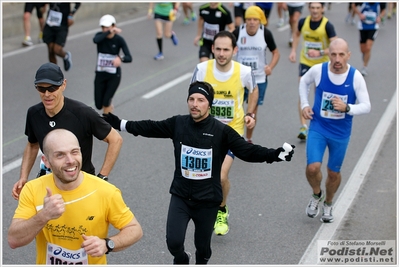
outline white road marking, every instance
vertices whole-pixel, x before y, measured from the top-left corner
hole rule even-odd
[[[192,73],[187,73],[183,75],[158,88],[153,90],[146,94],[142,96],[142,98],[147,99],[151,98],[165,91],[187,79],[192,77]]]

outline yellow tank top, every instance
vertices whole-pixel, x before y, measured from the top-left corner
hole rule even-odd
[[[244,88],[241,81],[240,64],[237,62],[233,61],[233,73],[227,81],[220,81],[215,78],[214,73],[214,59],[208,61],[206,74],[204,80],[212,85],[215,91],[214,100],[212,106],[211,113],[215,118],[224,123],[227,124],[237,131],[242,136],[244,133],[244,116],[245,114],[243,105],[244,99]]]
[[[319,27],[313,31],[310,27],[310,21],[311,17],[309,15],[305,20],[302,28],[301,33],[303,37],[302,44],[302,49],[300,57],[300,63],[308,66],[312,66],[316,64],[325,62],[329,61],[328,55],[320,56],[322,57],[317,57],[309,58],[307,55],[308,48],[309,49],[323,50],[329,47],[330,42],[328,36],[326,32],[325,27],[328,21],[327,17],[323,17]]]

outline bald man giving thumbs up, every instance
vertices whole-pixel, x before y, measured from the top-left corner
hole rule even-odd
[[[72,132],[64,129],[55,129],[47,134],[43,142],[43,161],[53,172],[26,183],[21,192],[18,205],[8,232],[8,243],[11,248],[17,248],[28,244],[35,239],[37,253],[36,264],[107,264],[106,254],[122,250],[132,245],[142,238],[142,229],[134,215],[122,198],[121,191],[113,185],[81,170],[82,162],[82,156],[78,140]],[[108,237],[108,231],[110,222],[120,232],[115,235]],[[93,210],[93,206],[99,207]]]

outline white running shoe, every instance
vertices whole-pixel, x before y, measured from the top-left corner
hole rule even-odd
[[[322,210],[322,217],[321,215],[320,221],[326,223],[330,223],[334,221],[334,218],[332,213],[333,207],[332,205],[330,206],[325,203],[323,203]]]
[[[24,41],[22,43],[23,46],[32,46],[33,44],[33,43],[30,36],[26,36],[24,39]]]
[[[319,213],[319,208],[318,210],[319,203],[323,201],[325,196],[323,190],[321,190],[321,196],[319,197],[315,196],[317,195],[312,194],[312,196],[306,208],[306,213],[308,217],[312,218],[316,217]]]

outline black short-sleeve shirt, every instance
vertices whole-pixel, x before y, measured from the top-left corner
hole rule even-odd
[[[27,114],[25,132],[30,143],[39,143],[41,149],[43,150],[43,139],[51,130],[63,128],[72,132],[76,135],[80,145],[82,154],[82,170],[95,175],[95,169],[91,161],[93,144],[93,136],[102,141],[111,131],[111,126],[92,108],[78,101],[64,97],[64,105],[60,112],[53,117],[48,116],[42,103],[37,104],[29,108]]]

